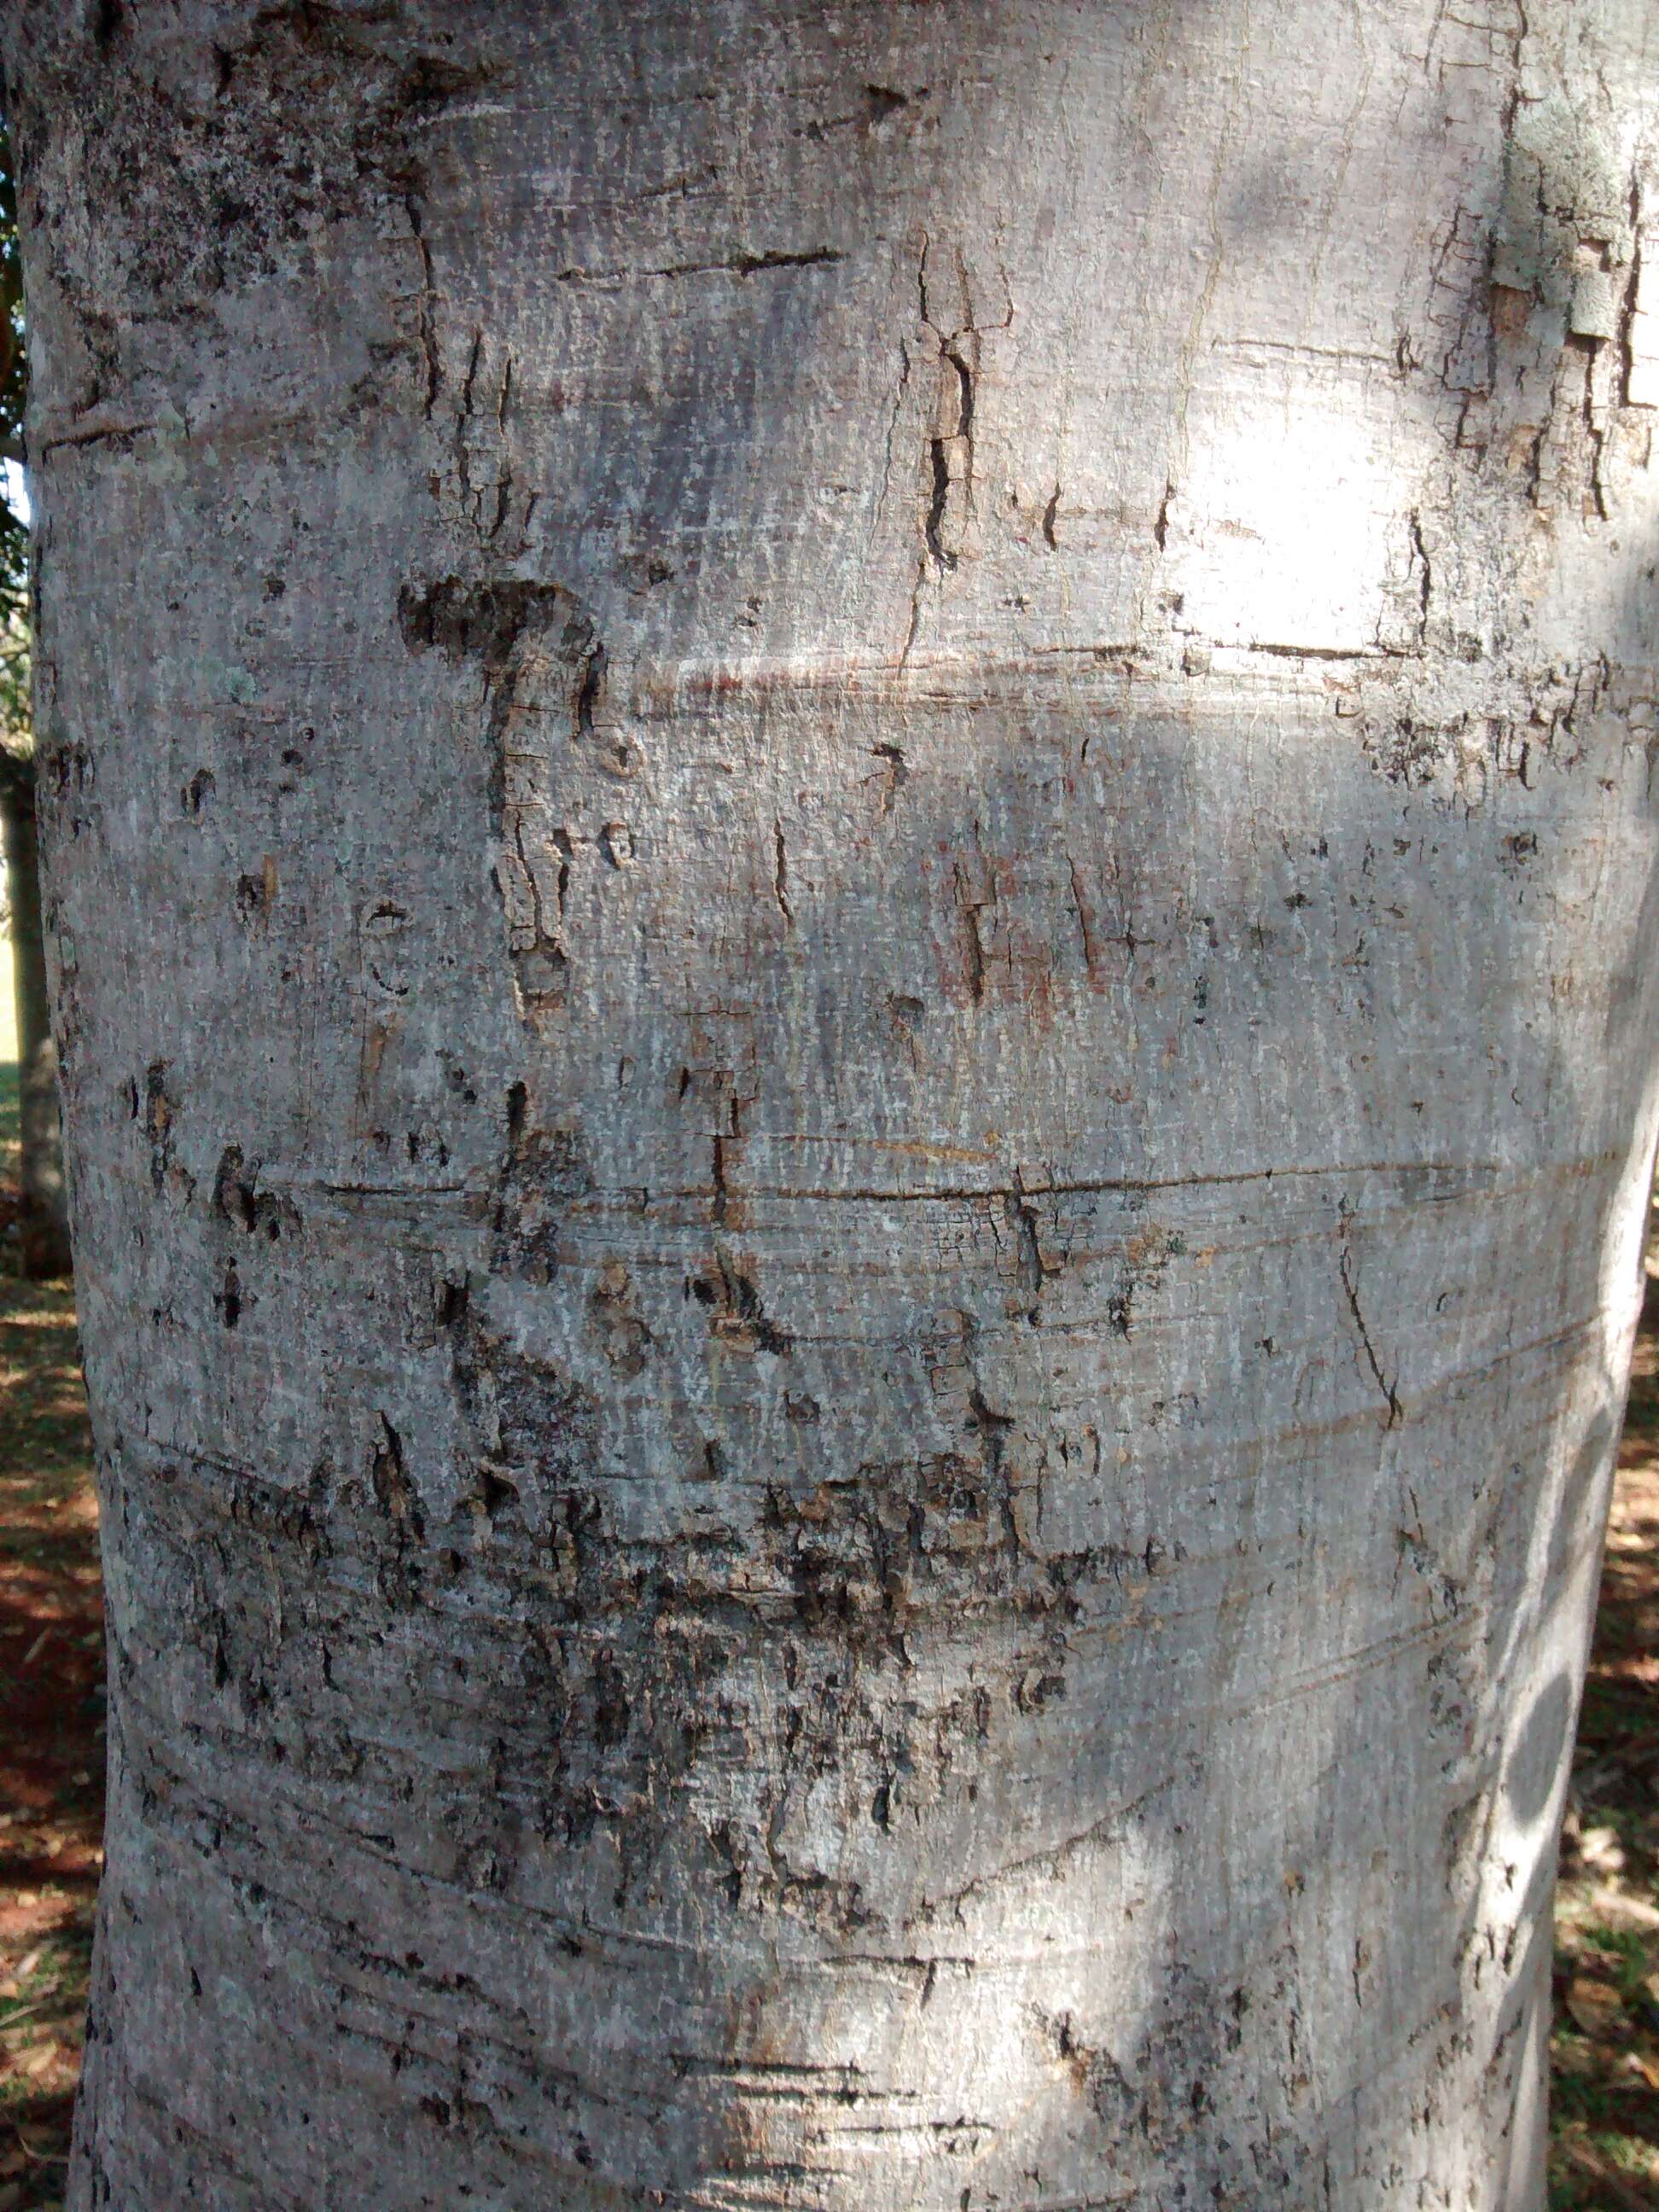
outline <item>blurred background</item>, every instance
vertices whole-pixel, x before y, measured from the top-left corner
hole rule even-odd
[[[30,602],[27,504],[21,460],[26,367],[10,163],[0,133],[0,2208],[61,2205],[72,2095],[77,2075],[102,1823],[103,1665],[95,1506],[68,1258],[33,839],[33,737],[29,710]]]
[[[0,873],[0,2212],[62,2206],[100,1866],[105,1719],[96,1505],[70,1273],[33,843],[33,742],[29,714],[29,572],[21,430],[26,369],[10,166],[0,127],[0,821],[5,863]],[[1650,1282],[1609,1534],[1601,1604],[1564,1836],[1556,1919],[1552,2203],[1560,2212],[1659,2207],[1659,1239],[1650,1238]]]

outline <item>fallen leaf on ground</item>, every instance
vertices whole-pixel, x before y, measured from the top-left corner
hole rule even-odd
[[[1566,1990],[1565,2002],[1572,2020],[1587,2036],[1605,2037],[1623,2021],[1623,2002],[1617,1989],[1608,1983],[1582,1976],[1575,1978]]]
[[[1597,1826],[1583,1831],[1578,1839],[1578,1851],[1586,1865],[1596,1872],[1615,1874],[1624,1870],[1627,1863],[1626,1854],[1615,1829],[1607,1826]]]

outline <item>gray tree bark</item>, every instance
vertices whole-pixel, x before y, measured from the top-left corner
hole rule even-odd
[[[34,757],[0,748],[0,844],[3,844],[10,909],[11,960],[18,1048],[20,1154],[19,1255],[25,1276],[36,1279],[65,1275],[70,1267],[70,1233],[58,1091],[56,1052],[51,1025],[39,870]]]
[[[71,2201],[77,2209],[497,2208],[1533,2208],[1540,2205],[1551,1869],[1632,1332],[1654,1109],[1656,634],[1654,9],[1641,0],[1185,0],[816,6],[799,0],[13,3],[4,28],[33,318],[48,879],[86,1352],[103,1482],[112,1667],[109,1850]]]

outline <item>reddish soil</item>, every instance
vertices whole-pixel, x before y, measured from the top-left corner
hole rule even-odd
[[[0,2212],[60,2205],[71,2098],[78,2072],[94,1902],[101,1857],[103,1746],[102,1628],[90,1450],[69,1285],[27,1285],[0,1277]]]

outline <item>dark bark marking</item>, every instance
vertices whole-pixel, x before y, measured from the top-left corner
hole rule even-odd
[[[788,894],[788,869],[786,842],[781,821],[775,818],[773,889],[775,903],[787,927],[793,930],[794,917]]]
[[[1419,567],[1418,629],[1419,644],[1427,639],[1432,580],[1432,566],[1424,542],[1419,511],[1413,509],[1409,516],[1409,530],[1413,562]]]
[[[768,249],[758,252],[744,252],[723,258],[654,266],[590,269],[574,264],[556,271],[555,281],[562,283],[613,283],[630,280],[679,280],[702,274],[733,276],[742,279],[760,273],[831,265],[842,263],[847,256],[829,246],[803,250]]]
[[[475,656],[483,662],[487,677],[495,677],[507,668],[525,632],[532,627],[544,629],[575,603],[562,586],[516,578],[470,584],[453,574],[422,586],[408,582],[400,588],[398,599],[398,626],[405,645],[415,653],[435,648],[453,665]]]
[[[404,204],[422,269],[419,336],[424,368],[423,419],[431,420],[442,380],[434,331],[433,308],[434,292],[431,251],[421,222],[418,202],[413,191],[404,196]]]
[[[597,724],[610,661],[590,614],[561,586],[514,578],[469,583],[453,574],[421,586],[404,584],[397,605],[401,635],[411,652],[438,650],[453,665],[474,659],[482,665],[485,688],[484,725],[489,751],[489,797],[496,842],[496,883],[509,916],[510,951],[521,1006],[528,1016],[554,1017],[568,995],[570,963],[562,928],[574,845],[567,829],[552,833],[557,853],[557,916],[544,910],[537,854],[525,848],[526,822],[540,810],[519,786],[527,767],[509,755],[514,709],[523,704],[541,707],[551,666],[562,671],[570,742],[583,744],[601,735]],[[635,763],[627,739],[612,735],[601,750],[601,765],[619,776],[631,774]],[[632,854],[623,825],[607,825],[601,848],[613,866]]]
[[[1022,1193],[1012,1200],[1012,1208],[1018,1226],[1020,1262],[1032,1300],[1025,1316],[1029,1323],[1035,1328],[1040,1321],[1040,1303],[1044,1278],[1047,1272],[1039,1245],[1036,1217],[1030,1199]]]
[[[1074,857],[1068,853],[1066,857],[1073,907],[1077,918],[1085,971],[1091,978],[1096,971],[1097,951],[1093,940],[1090,909],[1083,891],[1078,866]]]
[[[976,1382],[969,1389],[968,1398],[969,1425],[979,1444],[981,1459],[1005,1544],[1011,1553],[1020,1548],[1013,1511],[1012,1488],[1006,1461],[1006,1439],[1015,1425],[1012,1418],[992,1409]]]
[[[902,748],[896,744],[883,741],[869,748],[872,757],[882,761],[885,766],[881,800],[881,811],[884,817],[890,815],[898,793],[908,779],[909,772],[907,757]]]
[[[578,737],[591,738],[594,730],[594,710],[599,700],[608,664],[607,652],[583,617],[567,629],[566,644],[574,642],[579,657],[579,676],[574,704],[575,732]]]
[[[143,1091],[143,1127],[151,1146],[150,1172],[153,1187],[159,1192],[163,1189],[172,1162],[173,1127],[180,1104],[167,1083],[169,1064],[162,1060],[151,1063],[146,1072]]]
[[[971,512],[974,496],[974,441],[978,362],[978,329],[968,319],[948,332],[934,321],[931,310],[927,276],[928,242],[924,235],[917,273],[920,319],[936,343],[939,360],[954,374],[953,405],[942,412],[927,445],[930,488],[923,533],[927,556],[942,573],[954,572],[958,563],[958,549],[945,542],[952,483],[952,448],[959,448],[962,464],[960,490],[964,507]],[[967,314],[967,276],[958,255],[958,270]],[[963,338],[972,341],[972,358],[963,349]],[[913,605],[912,636],[916,613]]]
[[[507,1091],[506,1136],[490,1214],[492,1267],[520,1279],[544,1284],[553,1280],[560,1267],[560,1234],[563,1202],[584,1195],[591,1188],[591,1176],[580,1137],[567,1128],[532,1129],[528,1125],[527,1092],[523,1082],[514,1082]]]
[[[949,497],[950,482],[947,445],[945,437],[935,434],[929,441],[932,490],[929,509],[923,530],[928,552],[938,567],[952,572],[958,563],[956,553],[942,545],[941,535]]]
[[[624,1381],[636,1377],[645,1368],[655,1341],[653,1333],[635,1310],[634,1286],[628,1268],[620,1261],[610,1261],[601,1270],[589,1301],[590,1312],[605,1357],[613,1371]]]
[[[712,1217],[716,1226],[721,1225],[726,1221],[728,1207],[728,1191],[724,1137],[716,1133],[712,1139],[711,1182],[713,1194]]]
[[[1391,1431],[1403,1421],[1403,1409],[1395,1384],[1390,1382],[1382,1372],[1359,1305],[1351,1264],[1351,1248],[1345,1244],[1339,1256],[1339,1270],[1350,1313],[1362,1345],[1371,1375],[1389,1408],[1385,1428]]]
[[[906,94],[890,88],[868,83],[864,88],[864,96],[871,119],[884,118],[908,106],[914,98],[925,98],[928,88],[923,86],[914,94]]]
[[[371,1480],[374,1492],[384,1512],[401,1535],[405,1529],[418,1541],[423,1534],[424,1522],[419,1502],[408,1475],[400,1434],[383,1411],[379,1415],[380,1434],[374,1449],[371,1465]]]
[[[485,1465],[478,1468],[474,1495],[486,1518],[493,1523],[501,1514],[520,1504],[520,1492],[517,1486],[497,1468]]]
[[[234,1144],[223,1149],[216,1175],[212,1206],[219,1218],[250,1237],[260,1233],[270,1243],[279,1242],[284,1233],[296,1234],[302,1224],[296,1205],[285,1194],[258,1188],[260,1162],[246,1163],[240,1146]]]
[[[984,889],[976,888],[961,861],[953,864],[954,899],[963,915],[965,935],[965,975],[971,1000],[975,1004],[983,1002],[987,981],[988,963],[980,917],[984,908],[995,907],[998,902],[994,874],[983,853],[981,826],[976,821],[974,826],[975,846]]]
[[[794,1335],[773,1322],[766,1313],[759,1290],[748,1269],[717,1249],[711,1267],[686,1279],[684,1293],[709,1311],[709,1333],[741,1350],[761,1352],[775,1357],[786,1357],[794,1349]]]

